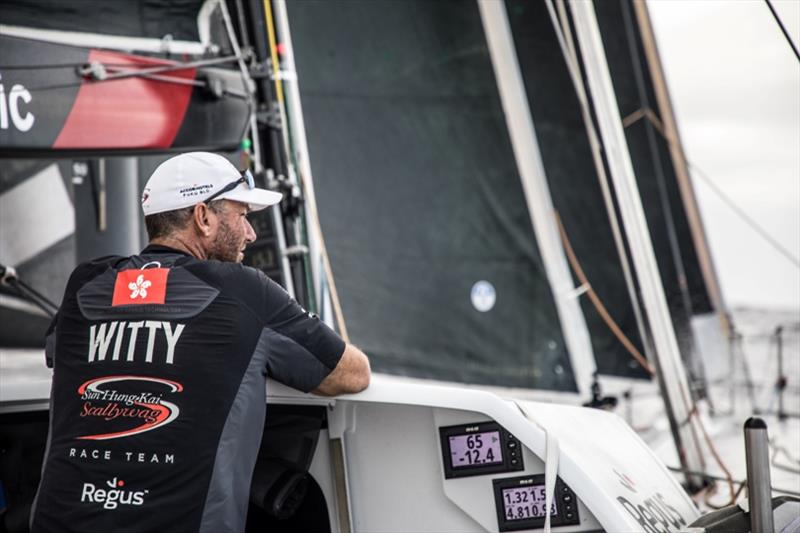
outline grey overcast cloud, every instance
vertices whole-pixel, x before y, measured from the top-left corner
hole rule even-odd
[[[800,267],[777,251],[744,222],[705,181],[710,180],[796,259],[800,257],[800,63],[763,0],[647,0],[685,152],[693,167],[693,182],[723,293],[729,306],[760,307],[800,311]],[[773,0],[773,4],[797,47],[800,36],[800,0]]]

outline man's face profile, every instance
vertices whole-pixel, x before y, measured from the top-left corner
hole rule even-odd
[[[208,258],[226,262],[243,262],[245,246],[255,240],[256,234],[246,216],[249,210],[247,206],[239,202],[226,201],[219,210],[215,212],[218,223],[216,230],[208,247]]]

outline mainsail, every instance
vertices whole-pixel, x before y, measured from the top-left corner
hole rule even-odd
[[[580,102],[545,2],[507,1],[506,5],[510,26],[532,116],[535,122],[545,170],[554,205],[563,223],[566,234],[594,291],[621,330],[640,352],[644,352],[641,331],[636,315],[637,295],[630,291],[623,266],[627,259],[621,255],[614,234],[608,209],[593,157]],[[631,357],[587,298],[581,298],[581,305],[590,335],[598,372],[605,375],[640,378],[648,377],[646,370]]]
[[[458,2],[300,2],[287,4],[320,217],[350,334],[371,356],[377,371],[451,381],[567,391],[576,389],[574,373],[528,211],[510,141],[477,4]]]

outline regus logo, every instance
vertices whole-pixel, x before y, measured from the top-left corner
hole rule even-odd
[[[80,501],[83,503],[100,503],[104,509],[111,510],[115,509],[120,505],[127,505],[140,506],[144,504],[144,496],[149,493],[149,490],[133,491],[124,489],[125,482],[115,477],[105,483],[108,489],[98,488],[92,483],[84,483]]]

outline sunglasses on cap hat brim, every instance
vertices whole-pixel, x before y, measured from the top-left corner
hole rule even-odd
[[[207,205],[213,200],[225,193],[234,189],[242,183],[246,183],[247,187],[251,190],[255,188],[255,180],[249,168],[244,170],[240,171],[240,177],[237,179],[231,182],[209,197],[202,201]]]

